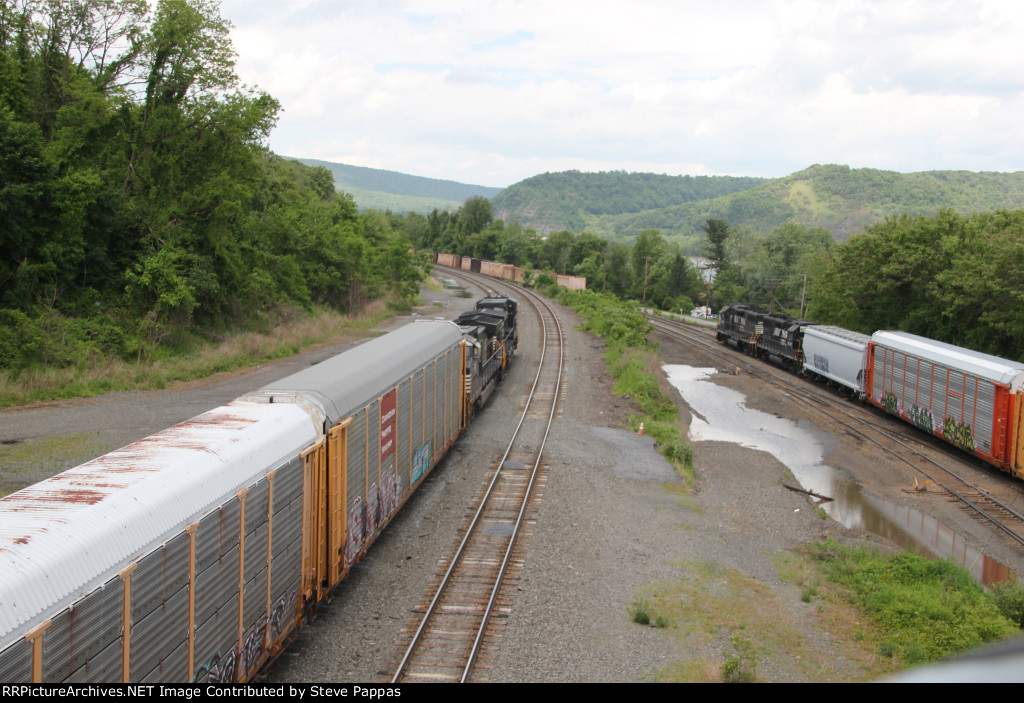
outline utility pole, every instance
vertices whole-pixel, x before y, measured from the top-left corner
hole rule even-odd
[[[643,298],[643,302],[646,306],[646,293],[648,274],[648,261],[649,257],[645,257],[645,274],[644,281]]]

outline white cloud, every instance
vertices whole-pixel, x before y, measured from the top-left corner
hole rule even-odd
[[[228,0],[221,11],[234,23],[239,75],[279,99],[285,109],[269,143],[283,154],[334,160],[489,185],[505,185],[542,171],[626,169],[674,173],[728,173],[779,176],[815,163],[834,162],[899,170],[958,168],[975,170],[1020,169],[1024,153],[1014,122],[1024,104],[1021,46],[1024,10],[1011,3],[840,0],[704,2],[597,2],[524,0],[517,2],[260,2]]]

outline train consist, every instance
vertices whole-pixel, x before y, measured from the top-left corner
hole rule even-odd
[[[526,270],[522,267],[463,256],[438,252],[434,257],[434,263],[474,273],[479,273],[522,285],[526,283]],[[557,284],[570,290],[586,290],[586,277],[549,273],[554,278]]]
[[[475,408],[484,403],[512,359],[518,340],[517,304],[511,298],[491,296],[456,321],[417,321],[199,416],[6,497],[0,500],[0,680],[7,682],[244,682],[271,658],[345,576],[469,423]]]
[[[1024,366],[1023,364],[903,332],[879,331],[870,336],[836,327],[786,318],[734,303],[721,309],[717,340],[796,372],[832,381],[874,405],[1018,477],[1024,478]]]

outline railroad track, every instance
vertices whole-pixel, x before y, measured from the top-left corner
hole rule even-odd
[[[1018,498],[1020,489],[1018,482],[971,461],[970,457],[962,456],[946,444],[925,436],[920,436],[902,423],[891,422],[866,405],[858,408],[830,393],[798,381],[797,377],[751,358],[729,348],[730,362],[778,387],[795,399],[808,405],[912,468],[982,521],[1024,548],[1024,514],[1013,507],[1012,500],[1001,500],[965,475],[968,470],[981,471],[987,478],[1006,483],[1013,489],[1013,499]],[[648,315],[656,330],[674,338],[698,345],[720,356],[727,348],[716,341],[714,331]]]
[[[545,444],[558,407],[564,362],[564,339],[559,319],[544,299],[522,289],[515,289],[518,299],[525,295],[536,311],[540,321],[542,346],[537,371],[520,419],[505,450],[492,468],[491,480],[482,491],[475,511],[462,528],[457,547],[438,566],[435,582],[424,597],[419,614],[404,631],[403,653],[394,670],[391,682],[466,682],[496,636],[496,616],[508,614],[501,587],[518,570],[521,560],[516,558],[517,542],[541,477]],[[504,285],[497,281],[448,269],[444,271],[492,288]]]

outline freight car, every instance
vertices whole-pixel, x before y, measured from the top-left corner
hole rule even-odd
[[[820,377],[844,387],[857,397],[862,398],[866,391],[866,359],[871,338],[864,334],[829,325],[810,325],[804,328],[803,347],[803,363],[802,370],[804,375]]]
[[[777,322],[769,314],[734,303],[722,309],[717,338],[755,356],[766,356],[804,374],[824,378],[840,384],[868,402],[1020,478],[1024,478],[1024,364],[902,332],[878,331],[870,336],[837,327],[792,320]]]
[[[409,325],[176,426],[70,470],[0,500],[0,680],[7,682],[239,682],[248,680],[318,608],[465,428],[478,395],[497,379],[497,366],[470,363],[471,349],[482,341],[451,321],[423,321]]]
[[[1024,478],[1024,423],[1021,418],[1024,399],[1024,364],[902,332],[877,331],[872,336],[866,363],[866,395],[869,402],[1001,468]]]

